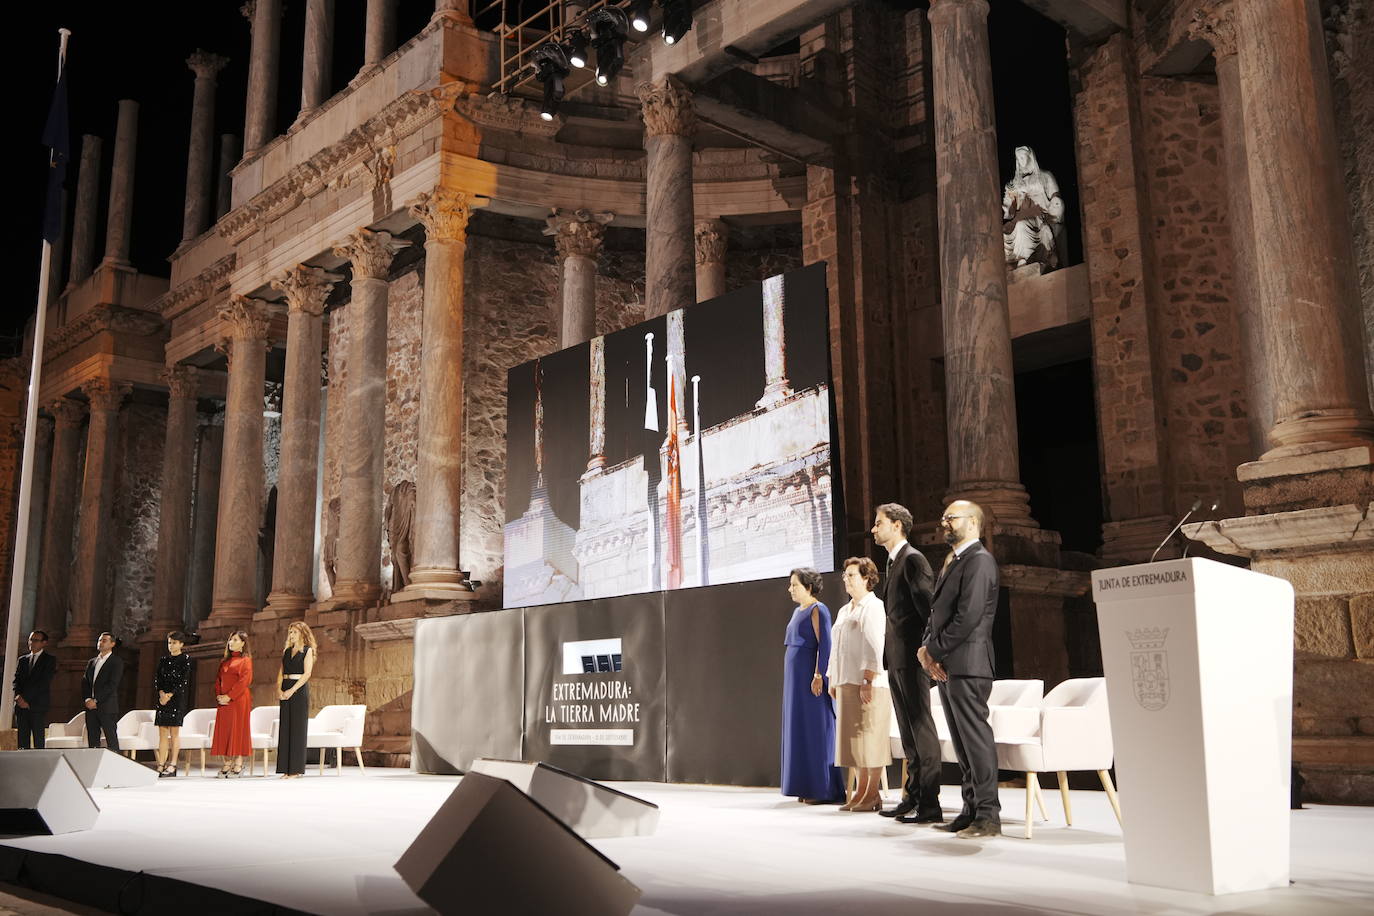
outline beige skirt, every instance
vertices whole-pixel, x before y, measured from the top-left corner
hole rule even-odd
[[[842,684],[837,689],[837,720],[835,765],[843,767],[869,767],[886,766],[892,762],[889,732],[892,710],[889,688],[873,687],[871,702],[863,704],[859,695],[860,685]]]

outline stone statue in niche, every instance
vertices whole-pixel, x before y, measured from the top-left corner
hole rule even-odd
[[[1020,146],[1015,151],[1016,164],[1014,177],[1004,187],[1003,208],[1005,260],[1011,268],[1020,268],[1030,264],[1041,264],[1044,271],[1052,270],[1060,266],[1059,237],[1062,230],[1065,206],[1055,179],[1051,173],[1040,168],[1034,152],[1029,146]]]
[[[398,592],[409,584],[412,564],[412,527],[415,511],[415,484],[408,480],[402,480],[393,487],[385,508],[384,523],[391,549],[392,569],[392,593]]]
[[[341,499],[336,495],[330,499],[327,505],[322,548],[324,571],[332,594],[337,579],[336,570],[340,521]]]

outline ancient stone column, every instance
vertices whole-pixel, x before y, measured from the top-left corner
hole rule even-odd
[[[330,75],[332,68],[332,48],[334,29],[334,0],[307,0],[305,14],[305,36],[302,77],[301,109],[297,121],[303,119],[330,97]]]
[[[1374,443],[1374,427],[1364,373],[1357,278],[1343,179],[1344,170],[1336,139],[1331,83],[1326,60],[1321,15],[1317,0],[1248,0],[1235,6],[1239,78],[1243,86],[1243,120],[1249,169],[1256,271],[1258,318],[1264,353],[1252,355],[1250,363],[1269,373],[1268,397],[1274,423],[1269,431],[1267,459]]]
[[[169,388],[157,549],[157,556],[150,631],[166,631],[184,626],[187,575],[191,556],[192,473],[197,437],[196,399],[198,392],[197,369],[184,365],[174,365],[166,369],[162,376]]]
[[[695,131],[695,119],[690,92],[674,77],[668,76],[658,83],[641,85],[638,90],[645,125],[646,173],[646,317],[654,318],[696,302],[694,253],[695,249],[692,167],[692,138]]]
[[[726,290],[726,256],[729,230],[723,221],[717,219],[697,220],[695,227],[695,237],[696,289],[697,301],[705,301],[724,294]]]
[[[988,0],[933,0],[929,16],[932,44],[939,232],[951,497],[976,500],[1002,525],[1033,526],[1025,488],[1020,485],[1012,358],[990,58],[987,28]]]
[[[606,393],[605,368],[604,337],[593,337],[590,344],[589,369],[589,456],[587,471],[601,470],[606,464],[605,446],[606,428],[605,397]]]
[[[470,21],[467,11],[467,0],[435,0],[435,12],[432,19],[443,18],[459,18]]]
[[[418,461],[416,471],[416,506],[412,529],[413,559],[410,584],[392,599],[460,597],[469,590],[459,564],[459,518],[461,507],[461,462],[463,415],[463,285],[466,227],[472,211],[468,194],[442,187],[422,195],[409,210],[426,227],[426,271],[424,291]]]
[[[67,287],[72,287],[89,277],[94,267],[95,261],[96,226],[98,215],[102,142],[100,137],[87,134],[82,136],[82,150],[75,209],[71,236],[72,242],[70,266]]]
[[[188,596],[185,624],[193,631],[197,629],[200,621],[209,617],[212,611],[216,536],[224,435],[223,412],[198,416],[199,440],[197,453],[193,527],[191,547],[192,556],[189,573]]]
[[[219,313],[229,335],[227,354],[229,364],[216,532],[214,580],[211,621],[232,625],[249,619],[257,609],[257,558],[264,485],[263,459],[263,399],[266,357],[271,314],[267,303],[236,294]]]
[[[211,203],[215,97],[217,75],[228,62],[227,58],[198,49],[187,60],[187,65],[195,75],[183,224],[182,242],[192,240],[208,227],[210,221]]]
[[[614,216],[609,213],[592,213],[586,210],[579,210],[572,213],[556,211],[546,219],[545,234],[554,236],[559,258],[562,263],[562,291],[563,305],[560,326],[560,347],[565,348],[588,340],[595,335],[597,260],[604,240],[605,226]]]
[[[343,277],[319,268],[299,265],[271,282],[272,287],[286,294],[288,310],[288,327],[283,395],[282,426],[272,583],[267,610],[277,617],[297,615],[313,602],[314,541],[320,436],[322,320],[325,304],[334,284]]]
[[[221,134],[220,139],[219,168],[216,201],[215,216],[216,220],[226,214],[232,208],[232,177],[230,172],[239,160],[241,151],[238,136],[231,134]]]
[[[361,228],[345,243],[334,248],[335,255],[348,259],[352,264],[351,299],[347,307],[348,327],[348,371],[339,488],[340,498],[333,598],[341,604],[364,606],[375,602],[381,594],[381,555],[383,514],[386,387],[387,319],[390,268],[396,252],[410,244],[387,233]]]
[[[35,626],[48,632],[52,642],[60,641],[66,633],[70,589],[73,528],[76,508],[78,461],[81,444],[81,426],[86,407],[79,402],[63,397],[45,407],[54,418],[51,467],[44,525],[38,601]]]
[[[396,47],[396,29],[395,0],[367,0],[366,7],[365,44],[364,61],[360,73],[376,66]]]
[[[70,570],[72,623],[66,634],[65,645],[86,647],[93,646],[97,635],[111,625],[106,579],[111,541],[119,410],[123,400],[131,391],[131,385],[96,377],[81,386],[89,399],[90,421],[88,432],[76,546]]]
[[[246,113],[243,145],[245,158],[250,156],[276,135],[275,123],[279,60],[281,0],[249,0],[242,8],[243,14],[251,20],[251,44],[246,104]]]
[[[785,305],[783,276],[777,275],[764,280],[762,285],[764,361],[765,367],[765,390],[756,404],[757,409],[769,407],[788,397],[793,393],[786,372],[786,343],[784,331],[784,315]]]
[[[105,252],[102,264],[129,266],[130,237],[136,160],[138,103],[132,100],[119,100],[119,110],[108,209]]]

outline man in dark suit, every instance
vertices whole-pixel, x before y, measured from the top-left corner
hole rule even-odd
[[[123,661],[112,653],[117,643],[111,633],[102,632],[97,645],[99,655],[89,661],[81,684],[86,712],[86,728],[89,747],[100,747],[100,735],[104,734],[107,748],[116,752],[120,751],[117,733],[117,723],[119,716],[118,692],[123,672]]]
[[[884,661],[907,768],[902,800],[895,808],[880,812],[903,823],[940,823],[943,819],[939,798],[941,760],[938,736],[930,708],[930,680],[916,658],[930,614],[933,574],[928,560],[907,542],[913,519],[909,511],[897,503],[878,505],[871,533],[876,543],[888,552],[887,572],[881,593],[887,620],[884,648]]]
[[[19,659],[13,682],[14,702],[14,720],[18,733],[18,749],[44,748],[50,698],[50,686],[57,669],[56,658],[47,650],[48,633],[35,629],[28,638],[30,652]]]
[[[918,655],[922,665],[939,686],[944,709],[962,775],[963,810],[955,820],[938,828],[953,832],[962,839],[995,836],[1001,833],[996,747],[988,718],[988,700],[995,673],[992,634],[999,596],[999,573],[996,561],[980,542],[985,523],[982,509],[974,502],[959,500],[949,504],[941,521],[944,538],[952,547],[935,588],[929,626]]]

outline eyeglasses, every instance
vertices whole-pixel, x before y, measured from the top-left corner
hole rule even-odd
[[[971,516],[965,515],[945,515],[939,520],[943,523],[959,519],[964,519],[971,518]]]

